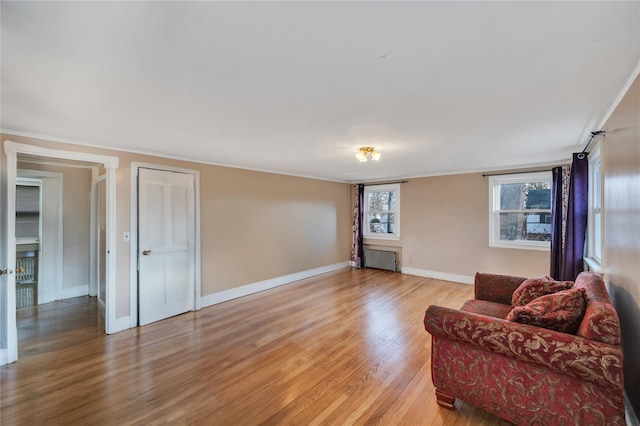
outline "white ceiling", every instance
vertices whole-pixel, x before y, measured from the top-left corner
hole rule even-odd
[[[232,166],[340,181],[369,181],[548,164],[568,160],[571,152],[581,150],[591,131],[596,131],[640,64],[640,2],[128,2],[1,2],[1,126],[4,131]],[[379,162],[359,163],[353,158],[358,146],[373,145],[383,154]]]

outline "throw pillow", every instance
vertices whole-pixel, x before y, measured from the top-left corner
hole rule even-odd
[[[546,277],[536,277],[526,279],[514,292],[512,296],[512,306],[522,306],[527,304],[539,297],[545,295],[572,288],[574,282],[568,281],[555,281]]]
[[[523,306],[515,306],[508,315],[506,319],[521,323],[545,328],[571,334],[575,334],[580,324],[586,308],[585,291],[583,288],[576,288],[562,291],[542,296]]]

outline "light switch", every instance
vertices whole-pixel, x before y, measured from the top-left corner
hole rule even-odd
[[[127,242],[130,241],[130,232],[124,232],[123,235],[123,241]]]

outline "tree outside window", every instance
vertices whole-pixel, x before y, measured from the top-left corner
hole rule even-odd
[[[496,247],[508,247],[545,249],[550,246],[551,234],[551,174],[547,172],[494,176],[490,178],[491,203],[490,236],[490,245]]]
[[[400,191],[398,183],[393,185],[378,185],[365,187],[365,220],[364,235],[373,238],[384,238],[399,239],[399,201]]]

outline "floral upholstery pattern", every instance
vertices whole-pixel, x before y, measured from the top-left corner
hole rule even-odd
[[[467,300],[459,310],[475,313],[496,318],[505,319],[511,311],[511,306],[501,304],[493,302],[483,301],[473,299],[475,300]]]
[[[457,340],[490,352],[503,355],[521,361],[540,364],[559,373],[608,385],[620,386],[623,382],[622,369],[622,353],[620,347],[609,345],[564,333],[509,321],[492,318],[472,313],[432,305],[426,310],[425,327],[432,335],[442,336],[452,340]]]
[[[604,303],[599,301],[592,301],[587,307],[585,313],[584,318],[575,335],[594,340],[612,345],[619,345],[621,341],[621,334],[618,317],[617,313],[611,304]]]
[[[576,280],[572,294],[584,294],[587,306],[576,335],[490,316],[485,313],[501,311],[494,305],[481,306],[486,301],[508,305],[504,309],[510,309],[512,292],[526,279],[518,277],[501,277],[493,284],[486,289],[476,289],[476,301],[466,303],[460,310],[433,305],[428,307],[424,320],[425,329],[432,335],[432,378],[438,394],[453,398],[460,398],[515,424],[556,425],[592,424],[605,425],[625,425],[622,352],[619,344],[620,328],[615,310],[610,303],[601,277],[596,274],[584,272]],[[476,274],[476,287],[485,285],[494,274]]]
[[[523,306],[515,306],[508,315],[506,319],[526,324],[533,325],[566,333],[575,334],[582,320],[585,309],[584,288],[576,288],[545,295],[537,298]]]
[[[625,425],[623,393],[617,388],[568,376],[535,363],[521,362],[513,358],[495,354],[460,341],[434,336],[434,343],[432,347],[432,371],[433,381],[437,389],[448,394],[460,396],[460,398],[517,425]]]
[[[522,306],[527,304],[539,297],[549,294],[555,293],[559,291],[570,289],[574,283],[570,281],[557,281],[551,280],[546,277],[535,277],[533,278],[528,278],[513,292],[511,304],[514,306]]]

